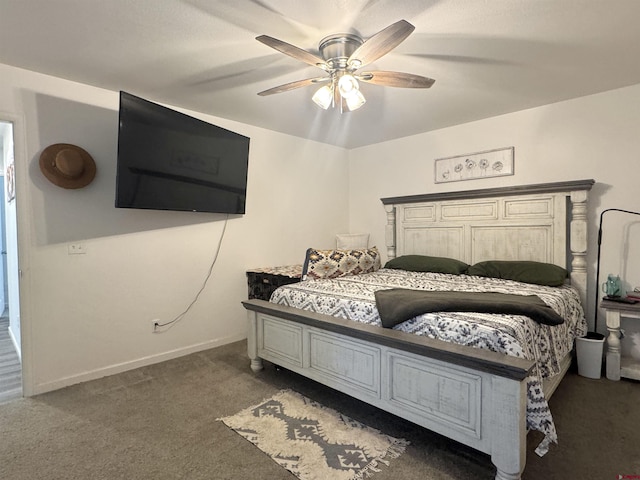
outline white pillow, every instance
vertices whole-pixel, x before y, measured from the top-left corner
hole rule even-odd
[[[362,234],[336,234],[336,248],[339,250],[343,250],[364,249],[368,248],[369,238],[369,234],[360,233]]]

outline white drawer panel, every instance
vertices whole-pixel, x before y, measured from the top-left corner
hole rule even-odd
[[[527,260],[552,263],[553,233],[553,226],[543,224],[537,227],[532,225],[511,227],[501,226],[473,227],[471,231],[472,237],[472,250],[471,255],[472,263],[489,260]]]
[[[403,233],[403,252],[410,252],[413,254],[439,256],[460,259],[464,258],[463,244],[464,235],[464,231],[463,227],[445,227],[422,229],[406,227]]]
[[[409,358],[394,352],[388,354],[389,380],[389,402],[415,412],[423,418],[427,418],[448,428],[453,428],[476,438],[480,438],[481,377],[435,364],[419,361],[414,357]]]
[[[360,390],[364,389],[370,393],[374,393],[379,397],[380,387],[380,360],[381,356],[380,349],[341,337],[329,336],[317,330],[313,330],[309,332],[310,363],[309,368],[325,376],[332,377]]]
[[[408,206],[404,206],[402,210],[404,214],[402,219],[404,222],[408,222],[427,221],[431,222],[435,221],[435,205],[426,205],[414,206],[410,205]]]
[[[549,198],[517,200],[505,200],[504,205],[504,218],[507,219],[530,218],[553,218],[553,198],[549,196]]]
[[[458,221],[481,220],[493,220],[498,218],[498,205],[497,201],[466,203],[462,202],[458,203],[442,203],[441,217],[443,221]]]
[[[269,316],[262,316],[261,327],[258,332],[259,346],[259,355],[264,358],[274,362],[283,361],[296,366],[303,367],[302,339],[302,327],[298,325],[284,322]]]

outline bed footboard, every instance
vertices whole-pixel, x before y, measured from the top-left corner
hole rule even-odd
[[[248,353],[253,371],[262,369],[262,358],[281,366],[490,455],[497,470],[496,480],[520,479],[526,460],[526,379],[534,362],[471,348],[333,317],[316,314],[259,300],[251,300],[243,303],[248,312]]]

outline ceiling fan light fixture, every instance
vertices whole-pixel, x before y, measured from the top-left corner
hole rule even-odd
[[[338,82],[338,88],[341,96],[346,99],[359,93],[359,85],[356,79],[353,75],[347,74],[343,74],[340,78]]]
[[[263,96],[284,92],[322,82],[331,82],[326,86],[322,87],[313,94],[312,99],[318,106],[326,110],[330,107],[339,107],[340,112],[358,110],[366,101],[360,90],[359,81],[382,86],[410,88],[430,88],[435,80],[414,74],[390,71],[358,72],[360,68],[373,63],[394,49],[414,31],[415,27],[405,20],[399,20],[365,40],[355,34],[343,33],[329,35],[320,41],[319,48],[320,56],[275,38],[265,35],[257,36],[256,40],[290,57],[312,66],[322,69],[326,75],[318,78],[308,78],[284,84],[258,93]]]
[[[332,104],[333,98],[333,91],[327,84],[316,91],[312,98],[313,102],[320,107],[326,110]]]
[[[365,104],[366,100],[363,94],[359,91],[356,91],[349,96],[345,98],[346,103],[349,111],[353,111],[358,109]]]

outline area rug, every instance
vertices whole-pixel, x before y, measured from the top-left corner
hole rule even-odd
[[[235,415],[218,419],[267,454],[276,462],[302,480],[357,480],[370,477],[384,466],[389,466],[390,460],[399,457],[409,443],[405,440],[391,437],[315,402],[296,392],[289,390],[283,390],[272,397]]]

